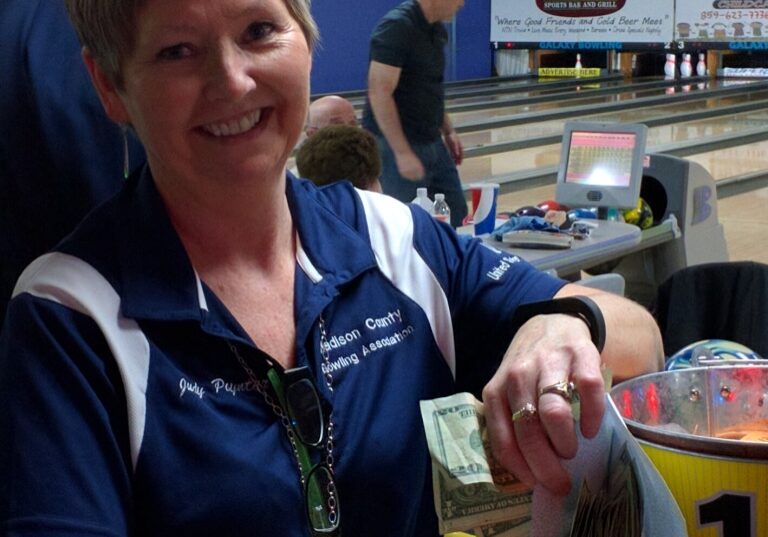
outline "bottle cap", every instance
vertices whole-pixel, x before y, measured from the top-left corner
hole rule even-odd
[[[436,193],[435,196],[435,200],[444,200],[444,196],[445,197],[443,193]]]

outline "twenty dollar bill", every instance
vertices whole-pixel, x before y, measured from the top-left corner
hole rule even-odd
[[[482,403],[469,393],[460,393],[449,397],[420,402],[421,412],[433,465],[433,490],[441,533],[466,530],[513,520],[518,523],[530,517],[531,511],[532,491],[494,461],[492,456],[486,430]],[[528,535],[529,524],[521,524],[519,533],[514,535]]]

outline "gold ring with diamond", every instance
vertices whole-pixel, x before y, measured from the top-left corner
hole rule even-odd
[[[537,410],[535,406],[531,403],[526,403],[525,405],[516,411],[512,415],[512,421],[515,422],[519,420],[529,420],[534,418],[537,414]]]
[[[564,399],[571,404],[574,400],[578,400],[578,393],[573,382],[564,380],[555,383],[544,387],[539,390],[539,398],[544,394],[550,393],[561,396]]]

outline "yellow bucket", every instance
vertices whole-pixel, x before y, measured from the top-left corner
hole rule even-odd
[[[610,393],[628,427],[658,469],[674,496],[685,518],[689,537],[768,537],[768,366],[731,365],[693,368],[646,375],[616,385]]]

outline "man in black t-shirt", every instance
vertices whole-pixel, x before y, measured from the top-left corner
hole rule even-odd
[[[376,135],[382,158],[382,171],[381,182],[384,192],[405,202],[410,202],[415,196],[417,187],[427,187],[431,196],[438,192],[443,192],[451,210],[451,224],[458,227],[468,212],[456,166],[463,160],[463,147],[445,111],[443,80],[445,63],[444,48],[447,41],[447,32],[442,21],[450,20],[463,5],[463,0],[408,0],[392,10],[378,23],[371,36],[368,99],[364,115],[364,126]]]

